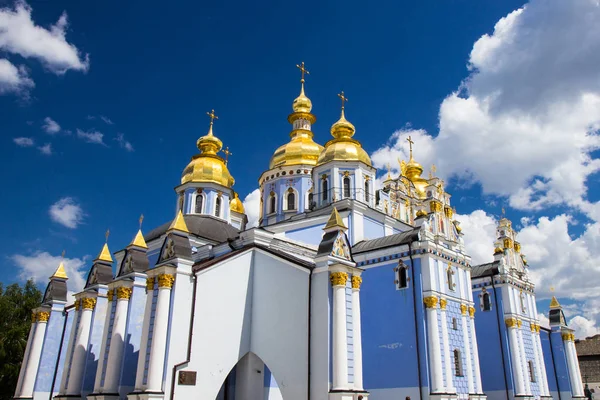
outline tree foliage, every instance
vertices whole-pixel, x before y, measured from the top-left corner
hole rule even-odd
[[[31,311],[40,305],[42,298],[42,293],[31,279],[22,286],[16,283],[5,287],[0,281],[0,400],[11,399],[14,394],[31,324]]]

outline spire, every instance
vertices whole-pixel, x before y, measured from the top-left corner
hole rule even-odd
[[[141,230],[142,223],[144,218],[143,214],[142,214],[139,219],[139,229],[136,235],[132,241],[129,246],[135,246],[146,249],[148,248]]]
[[[301,71],[301,88],[300,95],[294,100],[293,105],[293,111],[296,113],[310,113],[312,109],[312,103],[310,99],[305,95],[304,88],[305,78],[305,74],[310,74],[306,68],[304,62],[300,64],[295,66]]]
[[[61,255],[62,258],[57,269],[49,279],[62,279],[67,280],[68,278],[64,265],[64,260],[65,252],[64,249]]]
[[[561,308],[561,306],[556,297],[554,296],[553,295],[550,304],[550,309],[556,309]]]
[[[355,133],[355,128],[353,124],[348,121],[345,117],[345,104],[348,100],[343,91],[337,95],[341,100],[341,114],[340,118],[337,122],[332,125],[331,129],[331,133],[333,137],[337,139],[344,138],[351,138]]]
[[[185,233],[189,233],[189,231],[184,219],[182,212],[179,210],[177,215],[175,219],[172,222],[167,232],[176,231],[182,232]]]
[[[111,231],[107,230],[105,236],[105,243],[101,251],[97,257],[95,261],[103,261],[111,263],[113,262],[113,260],[111,256],[111,253],[108,247],[107,243],[110,232]]]
[[[323,230],[338,230],[336,229],[332,229],[334,228],[338,228],[342,230],[347,230],[347,228],[344,223],[336,207],[333,207],[332,212],[328,221]]]
[[[211,119],[208,133],[204,136],[199,138],[197,142],[197,146],[200,151],[204,154],[211,155],[216,155],[221,149],[223,144],[221,140],[214,136],[213,132],[213,128],[214,120],[219,118],[215,115],[214,109],[209,113],[208,111],[207,114]]]

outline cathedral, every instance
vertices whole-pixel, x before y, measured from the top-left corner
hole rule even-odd
[[[174,219],[144,234],[140,228],[129,245],[112,254],[106,242],[89,268],[85,286],[68,305],[67,276],[62,262],[50,278],[41,306],[33,310],[31,327],[14,399],[165,400],[495,400],[584,399],[573,334],[555,297],[551,302],[548,328],[539,325],[534,286],[510,220],[502,218],[497,225],[497,240],[489,245],[495,261],[473,266],[464,246],[463,235],[442,180],[435,176],[435,168],[424,178],[422,165],[415,161],[411,137],[409,160],[400,162],[400,175],[394,178],[389,171],[380,188],[375,185],[377,172],[359,140],[361,135],[346,117],[346,96],[341,92],[341,116],[331,127],[331,139],[322,146],[314,141],[312,127],[317,120],[304,88],[306,69],[302,62],[300,95],[292,103],[290,140],[275,150],[266,171],[258,178],[261,197],[259,227],[246,227],[248,220],[227,165],[229,152],[213,131],[217,115],[211,110],[208,132],[197,140],[198,152],[184,169],[176,190]]]

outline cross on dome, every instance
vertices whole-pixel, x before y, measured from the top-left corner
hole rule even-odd
[[[218,116],[215,115],[214,110],[213,108],[210,113],[208,112],[206,113],[210,118],[211,119],[210,124],[212,126],[214,122],[215,119],[218,119]]]
[[[296,65],[297,68],[300,69],[301,73],[301,83],[305,83],[305,79],[304,75],[307,74],[307,75],[311,73],[305,68],[305,64],[303,61],[300,65]]]
[[[343,111],[345,108],[345,102],[349,101],[348,100],[348,98],[344,96],[344,91],[340,91],[342,92],[337,96],[341,99],[341,107]]]
[[[413,151],[412,146],[414,143],[414,142],[409,134],[407,139],[405,140],[407,140],[409,144],[410,154],[410,159],[414,158],[413,157],[412,153]]]

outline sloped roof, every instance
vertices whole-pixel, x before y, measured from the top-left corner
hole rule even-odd
[[[414,242],[419,240],[418,235],[420,228],[417,227],[407,231],[396,234],[370,240],[364,240],[357,243],[352,247],[352,253],[354,254],[372,251],[390,247],[402,245]]]
[[[473,266],[471,270],[471,278],[477,278],[485,276],[490,276],[498,274],[499,270],[498,269],[498,262],[494,260],[494,262]]]
[[[184,219],[190,234],[194,235],[219,243],[225,242],[230,239],[233,239],[239,236],[239,230],[229,224],[225,221],[221,219],[207,215],[185,215]],[[166,232],[173,221],[169,221],[154,229],[145,235],[146,242],[148,242],[158,238]]]

